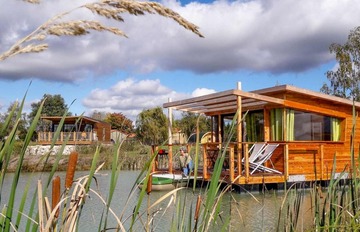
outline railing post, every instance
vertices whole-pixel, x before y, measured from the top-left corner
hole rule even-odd
[[[207,179],[207,145],[205,144],[203,144],[203,175],[204,179]]]
[[[229,154],[229,160],[230,176],[230,181],[233,182],[234,180],[234,145],[232,144],[230,144],[229,149],[230,147]]]
[[[241,164],[238,164],[239,170],[238,168],[239,172],[239,175],[243,175],[242,174],[244,170],[242,162],[244,158],[244,162],[245,160],[245,153],[246,155],[249,151],[248,149],[248,145],[246,142],[244,145],[244,151],[242,152],[240,152],[239,157],[240,155],[240,159],[239,163]]]
[[[244,154],[245,171],[246,184],[249,180],[249,157],[247,145],[246,143],[246,148]]]
[[[289,164],[289,151],[288,144],[285,144],[284,149],[284,175],[285,181],[287,181],[289,176],[289,170],[288,172]]]

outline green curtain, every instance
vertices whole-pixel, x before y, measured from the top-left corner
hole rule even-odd
[[[331,122],[331,141],[339,141],[340,139],[340,120],[337,118],[330,118]]]
[[[255,115],[252,113],[248,113],[245,120],[246,124],[246,131],[247,141],[256,141],[256,129],[255,131],[256,126],[256,122]]]
[[[286,129],[287,141],[294,141],[294,132],[295,122],[294,124],[295,115],[294,110],[290,109],[287,109],[286,112]]]
[[[277,108],[279,109],[274,109],[270,110],[270,116],[271,138],[269,138],[273,141],[279,141],[283,140],[283,128],[282,124],[283,120],[282,121],[283,115],[283,109],[281,108]]]

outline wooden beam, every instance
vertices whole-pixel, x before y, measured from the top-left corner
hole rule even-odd
[[[247,98],[254,99],[267,102],[273,103],[277,104],[282,105],[284,104],[284,100],[282,99],[277,98],[263,95],[249,92],[247,92],[240,90],[234,90],[234,94],[235,94],[242,97],[243,98]]]
[[[336,110],[327,109],[322,107],[306,104],[292,101],[288,100],[284,100],[284,106],[287,107],[300,110],[319,113],[325,115],[343,118],[347,118],[347,114],[341,112]]]
[[[180,105],[192,104],[196,102],[206,101],[207,100],[220,98],[221,97],[230,96],[234,94],[234,90],[229,90],[221,92],[198,97],[191,98],[182,100],[165,103],[163,105],[164,108],[172,107],[176,107]]]

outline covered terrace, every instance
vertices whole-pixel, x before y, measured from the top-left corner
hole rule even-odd
[[[172,173],[172,141],[171,130],[172,124],[171,120],[172,110],[186,111],[205,115],[211,117],[214,138],[209,142],[201,144],[202,148],[202,160],[201,175],[207,180],[211,178],[212,169],[215,161],[221,152],[226,148],[226,158],[223,170],[223,175],[228,182],[240,184],[273,183],[282,183],[286,181],[300,181],[329,179],[330,159],[326,160],[324,156],[324,146],[333,147],[344,144],[326,133],[320,128],[321,136],[313,132],[309,141],[294,141],[294,129],[290,129],[287,109],[324,115],[326,119],[334,116],[343,119],[349,116],[341,110],[337,111],[331,108],[350,104],[348,100],[335,97],[287,85],[277,86],[250,92],[242,91],[240,82],[236,89],[216,93],[177,101],[169,101],[162,106],[168,109],[169,119],[169,147],[168,156],[169,160],[168,171]],[[275,144],[276,148],[262,165],[262,169],[254,170],[254,163],[248,152],[255,143]],[[249,135],[250,126],[246,127],[246,123],[242,118],[249,112],[261,112],[261,126],[250,130],[256,130],[257,135]],[[225,147],[226,137],[225,127],[234,119],[236,123],[236,134],[227,147]],[[279,109],[275,114],[280,114],[276,123],[282,124],[281,130],[275,129],[273,120],[275,109]]]

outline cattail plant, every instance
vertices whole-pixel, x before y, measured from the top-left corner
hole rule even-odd
[[[53,211],[58,204],[59,204],[60,200],[60,191],[61,181],[59,176],[57,176],[53,179],[52,186],[52,209]],[[55,217],[58,218],[59,214],[59,210],[56,210],[56,212]]]
[[[68,191],[72,185],[75,172],[78,158],[78,152],[74,151],[70,153],[68,167],[67,169],[65,183],[65,187]]]

